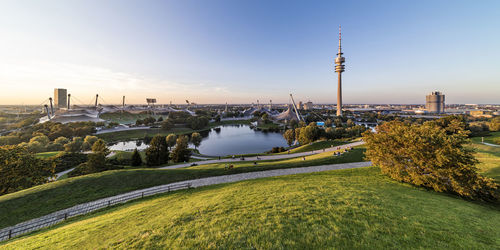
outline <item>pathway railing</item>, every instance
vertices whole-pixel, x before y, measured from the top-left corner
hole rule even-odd
[[[89,213],[97,210],[133,200],[161,193],[169,192],[183,189],[187,189],[192,187],[191,183],[183,183],[181,184],[175,184],[162,186],[135,191],[125,194],[112,197],[94,202],[90,202],[74,207],[74,209],[65,210],[61,213],[56,213],[51,216],[45,216],[37,220],[34,220],[27,223],[23,223],[0,230],[0,241],[10,240],[13,237],[38,230],[43,228],[48,227],[68,219],[69,218]]]

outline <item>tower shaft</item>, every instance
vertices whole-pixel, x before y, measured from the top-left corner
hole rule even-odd
[[[342,116],[342,83],[341,72],[338,72],[338,80],[337,97],[337,113],[336,111],[337,116]]]
[[[335,70],[338,74],[338,78],[337,99],[337,113],[336,111],[337,116],[342,116],[342,79],[341,75],[345,68],[344,64],[345,60],[346,59],[342,56],[343,54],[341,48],[341,28],[339,25],[339,46],[337,56],[335,59]]]

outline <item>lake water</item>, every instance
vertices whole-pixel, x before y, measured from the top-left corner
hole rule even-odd
[[[286,147],[287,145],[281,133],[256,131],[252,129],[247,125],[230,125],[226,126],[223,126],[199,133],[204,137],[198,149],[202,155],[219,156],[257,153],[262,153],[270,150],[274,147]],[[146,144],[135,141],[130,141],[126,142],[120,142],[108,147],[112,150],[119,150],[130,151],[136,148],[139,150],[143,150],[147,148]],[[190,147],[194,147],[192,144]]]

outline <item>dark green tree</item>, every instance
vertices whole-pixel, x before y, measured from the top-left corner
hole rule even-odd
[[[177,139],[176,144],[176,146],[173,151],[172,154],[172,160],[175,162],[185,162],[189,161],[190,156],[191,152],[188,148],[188,138],[185,136],[181,136]]]
[[[151,141],[149,146],[146,150],[145,152],[146,156],[146,165],[151,166],[156,166],[167,163],[169,158],[169,154],[168,147],[165,137],[160,135],[156,135]]]
[[[134,166],[141,166],[143,163],[141,156],[136,147],[133,152],[131,158],[131,165]]]

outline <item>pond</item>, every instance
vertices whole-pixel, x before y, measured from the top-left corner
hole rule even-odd
[[[201,144],[198,148],[201,154],[212,156],[220,156],[246,154],[261,153],[271,150],[274,147],[287,147],[286,142],[281,133],[275,132],[264,132],[254,130],[247,125],[228,125],[219,127],[200,133],[203,138]],[[144,150],[149,146],[139,141],[129,141],[125,142],[119,142],[108,147],[112,150],[117,150],[130,151],[136,148],[139,150]],[[192,144],[189,146],[195,148]]]

